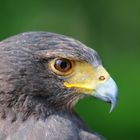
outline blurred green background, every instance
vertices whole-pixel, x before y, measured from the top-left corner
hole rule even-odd
[[[89,126],[95,131],[101,134],[109,140],[120,140],[125,139],[129,140],[140,139],[140,95],[139,89],[140,83],[140,35],[140,1],[132,0],[92,0],[69,0],[71,1],[61,0],[56,1],[50,0],[11,0],[13,1],[5,0],[0,0],[0,38],[1,40],[17,33],[28,31],[49,31],[67,35],[77,39],[96,50],[101,55],[104,65],[115,80],[119,88],[119,101],[117,106],[113,113],[109,114],[110,105],[90,97],[80,101],[76,107],[76,109]]]

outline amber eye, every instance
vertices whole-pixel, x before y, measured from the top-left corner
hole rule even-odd
[[[65,59],[57,59],[55,62],[54,67],[58,70],[62,72],[66,72],[70,70],[72,68],[72,64],[69,60]]]
[[[63,58],[58,58],[54,60],[51,62],[51,67],[53,71],[57,74],[62,75],[66,75],[71,74],[73,67],[73,62],[70,60]]]

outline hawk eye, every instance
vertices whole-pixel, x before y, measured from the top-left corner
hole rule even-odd
[[[52,65],[50,65],[52,70],[54,70],[52,71],[59,75],[64,76],[71,74],[73,69],[73,61],[63,58],[57,58],[53,60],[49,63]]]
[[[72,65],[71,61],[70,61],[67,59],[63,59],[65,58],[61,59],[56,59],[55,62],[54,66],[57,70],[61,72],[65,72],[69,71],[72,67]]]

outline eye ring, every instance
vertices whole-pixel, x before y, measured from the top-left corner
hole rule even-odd
[[[58,75],[65,76],[70,75],[73,71],[74,62],[68,59],[64,58],[55,58],[57,59],[53,59],[50,63],[50,67],[52,71]]]

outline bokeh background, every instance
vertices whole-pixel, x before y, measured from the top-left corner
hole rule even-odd
[[[109,140],[120,140],[125,139],[129,140],[140,139],[140,90],[139,92],[140,84],[140,1],[138,0],[101,0],[72,0],[68,1],[64,0],[59,1],[47,0],[0,0],[0,40],[4,39],[12,35],[27,31],[49,31],[70,36],[77,39],[96,50],[101,56],[106,68],[118,84],[119,90],[119,101],[115,111],[109,114],[110,105],[89,97],[81,101],[77,104],[76,109],[89,126],[91,128],[95,131],[101,134]]]

